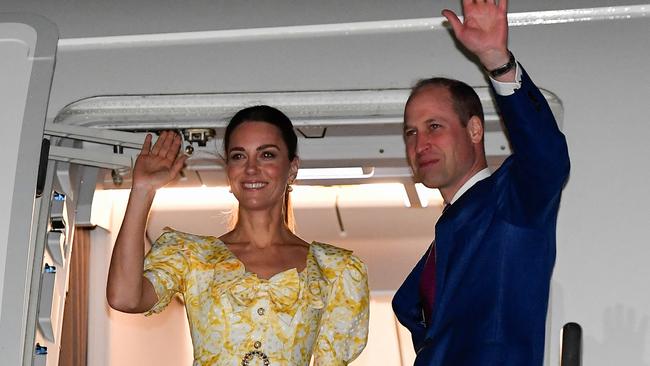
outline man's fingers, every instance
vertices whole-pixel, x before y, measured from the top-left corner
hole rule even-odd
[[[507,10],[507,0],[499,0],[498,5],[499,9],[506,13]]]
[[[455,35],[459,34],[461,30],[463,25],[458,17],[453,11],[446,9],[442,11],[442,15],[447,19],[452,27],[453,30]]]

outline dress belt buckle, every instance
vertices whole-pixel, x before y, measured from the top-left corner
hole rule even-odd
[[[255,351],[250,351],[248,352],[243,356],[241,365],[244,366],[249,366],[250,362],[256,357],[260,358],[263,362],[263,366],[269,366],[270,364],[269,358],[264,352],[257,350],[253,350]]]

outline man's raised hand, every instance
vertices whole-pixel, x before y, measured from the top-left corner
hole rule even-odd
[[[454,11],[446,9],[442,11],[442,15],[448,20],[458,41],[468,50],[478,57],[480,61],[486,69],[492,70],[507,63],[509,59],[507,44],[508,34],[507,11],[507,0],[498,1],[492,0],[462,0],[464,18],[462,23]]]

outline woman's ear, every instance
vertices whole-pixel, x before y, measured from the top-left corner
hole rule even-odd
[[[297,176],[299,168],[300,162],[299,156],[295,156],[293,160],[290,163],[290,167],[288,180],[288,184],[292,184],[295,180]]]

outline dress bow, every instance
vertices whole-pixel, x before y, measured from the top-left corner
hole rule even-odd
[[[258,298],[265,292],[269,293],[270,302],[275,312],[285,313],[293,317],[296,311],[295,303],[298,299],[300,291],[300,283],[298,271],[290,270],[281,273],[273,277],[269,280],[261,280],[257,276],[250,274],[243,276],[230,287],[229,292],[237,304],[243,307],[248,307],[254,299]]]

